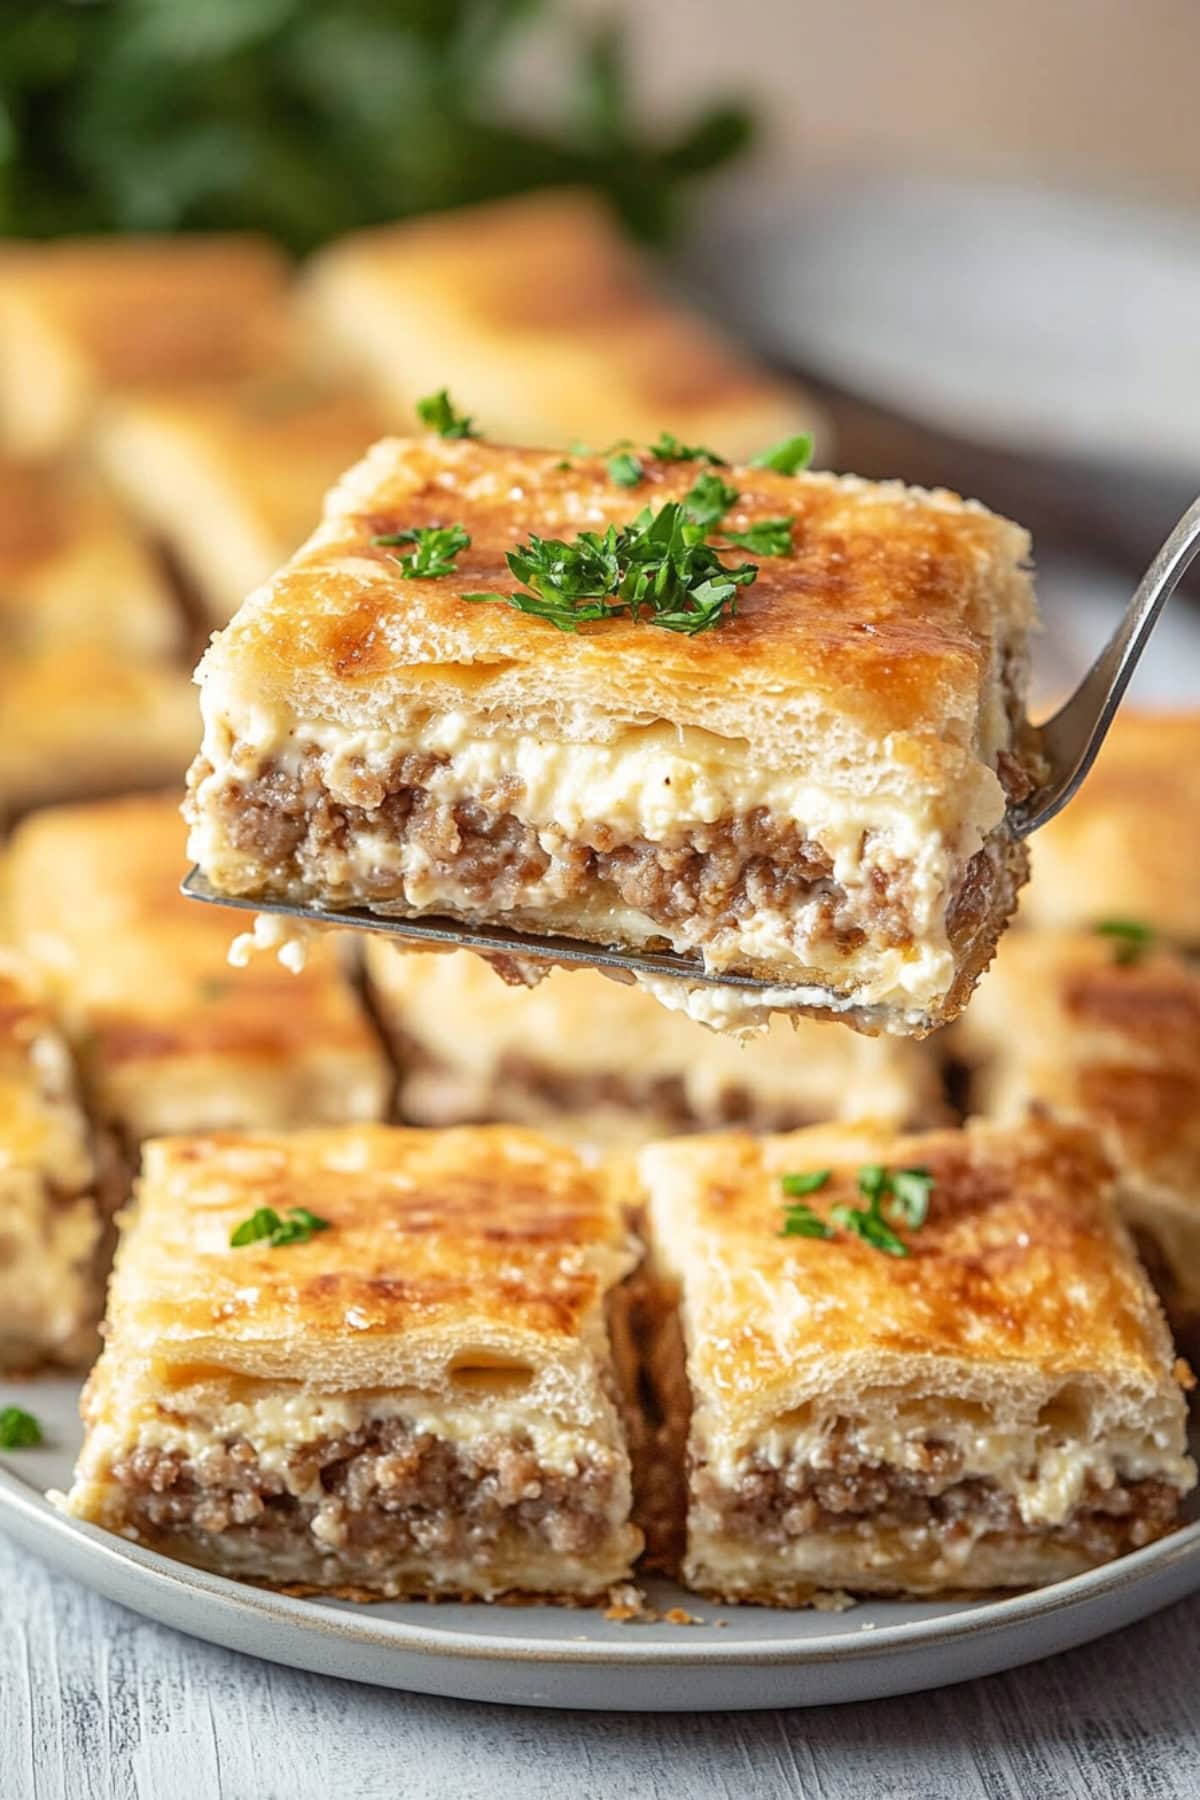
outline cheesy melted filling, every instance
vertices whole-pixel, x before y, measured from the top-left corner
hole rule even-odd
[[[320,754],[323,781],[335,799],[361,804],[363,776],[386,777],[400,750],[443,759],[427,784],[439,800],[474,799],[514,812],[523,822],[576,836],[601,819],[619,841],[668,842],[683,828],[762,812],[778,823],[795,825],[822,847],[833,863],[832,879],[847,890],[863,885],[871,868],[906,871],[919,924],[930,922],[943,910],[949,883],[1004,817],[1004,795],[995,771],[979,762],[970,786],[954,795],[954,815],[949,824],[939,816],[938,798],[896,778],[886,740],[880,747],[874,774],[855,765],[824,783],[789,768],[772,769],[753,762],[745,742],[663,722],[626,730],[610,743],[550,742],[539,738],[482,732],[477,716],[449,709],[399,739],[393,732],[352,730],[327,722],[293,723],[260,717],[253,733],[238,732],[239,743],[261,762],[271,761],[299,776],[314,751]]]
[[[1074,1438],[1035,1423],[1008,1426],[953,1419],[938,1413],[916,1419],[899,1408],[884,1419],[843,1423],[843,1446],[859,1454],[864,1462],[920,1472],[926,1445],[932,1442],[958,1451],[963,1463],[954,1480],[986,1479],[1015,1501],[1022,1524],[1032,1530],[1060,1527],[1077,1511],[1089,1486],[1108,1489],[1118,1484],[1156,1478],[1187,1492],[1196,1482],[1196,1468],[1177,1442],[1175,1423],[1149,1433],[1145,1430],[1108,1432],[1103,1439]],[[816,1470],[833,1466],[830,1420],[798,1428],[776,1427],[756,1436],[752,1448],[755,1461],[779,1470],[795,1462]],[[749,1466],[746,1445],[716,1443],[709,1464],[722,1482],[732,1487]]]
[[[618,841],[668,842],[690,827],[762,812],[776,825],[794,825],[830,857],[832,882],[845,894],[845,913],[866,926],[867,945],[855,954],[829,940],[820,896],[780,912],[761,905],[735,926],[709,936],[703,923],[676,922],[670,929],[634,908],[608,904],[592,909],[603,934],[635,943],[668,934],[678,951],[702,945],[706,966],[714,971],[748,957],[772,965],[802,964],[829,976],[829,987],[782,988],[768,999],[682,989],[666,1001],[720,1030],[758,1029],[774,1010],[800,1004],[828,1005],[833,990],[847,1009],[895,1012],[900,1029],[920,1023],[953,982],[956,961],[946,935],[946,911],[967,863],[1004,816],[1004,796],[995,772],[978,762],[972,783],[954,795],[955,815],[947,826],[935,795],[917,792],[890,761],[886,742],[872,776],[850,767],[828,783],[751,762],[745,743],[665,723],[625,731],[611,743],[571,743],[480,732],[478,719],[460,710],[445,711],[409,732],[351,730],[329,722],[291,722],[274,710],[259,708],[237,724],[211,722],[204,747],[214,771],[200,785],[192,850],[203,866],[218,870],[226,853],[207,808],[210,794],[269,765],[311,780],[316,754],[321,780],[335,801],[362,806],[373,782],[384,782],[400,749],[438,759],[426,782],[431,795],[447,805],[471,799],[533,827],[549,853],[601,820]],[[418,844],[367,827],[352,834],[327,877],[350,887],[392,872],[415,908],[475,913],[479,903]],[[522,888],[521,906],[568,932],[584,923],[579,897],[561,892],[561,875],[553,861],[543,878]],[[873,877],[902,880],[910,943],[896,946],[872,942]]]
[[[306,1486],[299,1473],[306,1447],[349,1436],[372,1423],[401,1419],[415,1436],[427,1435],[467,1450],[485,1438],[527,1443],[541,1468],[574,1478],[593,1451],[611,1454],[620,1448],[613,1415],[602,1402],[590,1422],[568,1421],[538,1404],[536,1392],[508,1400],[501,1391],[489,1393],[484,1401],[420,1393],[330,1394],[302,1389],[269,1389],[239,1398],[210,1388],[180,1392],[145,1410],[136,1427],[137,1446],[175,1452],[194,1461],[210,1449],[244,1439],[253,1445],[259,1467],[282,1478],[289,1492],[302,1501],[320,1503],[325,1497],[317,1469],[308,1468]],[[110,1453],[118,1456],[128,1445],[128,1427],[122,1422],[116,1426]]]
[[[227,961],[233,968],[247,968],[256,953],[274,953],[281,965],[294,974],[302,973],[307,965],[309,949],[320,928],[279,915],[257,914],[250,931],[236,935],[228,948]]]
[[[485,795],[514,777],[521,787],[520,815],[535,824],[555,824],[572,835],[601,818],[621,837],[667,841],[683,822],[712,824],[760,810],[803,827],[835,858],[835,880],[851,884],[861,868],[863,835],[872,831],[884,838],[896,859],[914,863],[925,845],[929,820],[912,818],[912,794],[890,792],[885,781],[858,770],[836,783],[816,782],[794,770],[766,768],[751,759],[748,744],[695,728],[660,723],[626,730],[610,743],[548,742],[530,737],[481,734],[477,718],[452,710],[431,720],[413,747],[447,759],[449,776],[461,792]],[[979,832],[969,856],[1004,813],[997,778],[981,766],[976,793],[960,796],[965,819]],[[335,731],[327,770],[335,785],[342,757],[387,755],[379,733],[346,746]],[[311,732],[317,743],[328,734]]]
[[[905,967],[906,982],[889,984],[885,975],[876,981],[861,982],[844,995],[816,986],[770,987],[760,990],[718,984],[690,985],[686,980],[635,973],[636,985],[667,1009],[677,1011],[714,1032],[743,1037],[768,1030],[773,1014],[817,1007],[836,1013],[852,1013],[882,1030],[903,1035],[927,1022],[923,1005],[899,1006],[913,985],[913,968]],[[943,990],[941,986],[931,985],[926,993],[930,999]]]

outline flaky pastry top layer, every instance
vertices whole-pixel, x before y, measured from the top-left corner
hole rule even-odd
[[[469,603],[463,593],[516,588],[503,555],[530,534],[573,537],[684,497],[703,468],[699,463],[645,461],[645,478],[635,490],[613,484],[602,459],[427,438],[379,442],[331,493],[322,526],[284,569],[250,600],[210,649],[199,670],[208,725],[239,731],[258,706],[368,731],[405,733],[450,706],[471,708],[482,730],[601,742],[661,720],[723,736],[764,765],[828,769],[832,779],[862,785],[891,770],[901,784],[925,797],[992,763],[1009,736],[1002,689],[1006,652],[1020,665],[1024,634],[1033,616],[1025,533],[957,496],[822,474],[787,476],[754,468],[721,471],[741,495],[725,522],[737,531],[769,516],[795,519],[793,555],[761,558],[756,583],[739,594],[736,618],[693,637],[617,618],[565,633],[506,604]],[[402,529],[460,523],[472,537],[451,578],[408,580],[376,537]]]
[[[823,1127],[759,1140],[739,1135],[682,1140],[644,1149],[638,1163],[658,1262],[683,1286],[693,1385],[720,1411],[750,1419],[815,1402],[853,1410],[873,1394],[954,1395],[998,1417],[1018,1415],[1073,1380],[1088,1405],[1175,1407],[1170,1343],[1160,1309],[1112,1209],[1110,1168],[1087,1131],[1044,1124],[1007,1129],[977,1125],[904,1137],[870,1126]],[[926,1169],[933,1178],[928,1217],[919,1230],[900,1229],[911,1254],[889,1256],[846,1229],[831,1239],[784,1235],[783,1173],[830,1169],[830,1180],[807,1200],[823,1219],[838,1202],[863,1207],[856,1179],[860,1166]]]
[[[110,1298],[110,1341],[122,1354],[217,1364],[246,1373],[360,1387],[443,1375],[449,1358],[462,1354],[473,1367],[506,1362],[583,1364],[594,1349],[604,1293],[633,1265],[634,1253],[613,1188],[570,1151],[512,1127],[479,1127],[439,1133],[383,1127],[357,1126],[286,1134],[223,1134],[152,1141],[147,1147],[137,1203]],[[272,1248],[261,1242],[231,1248],[230,1235],[255,1209],[267,1207],[283,1215],[302,1207],[328,1223],[307,1241]]]

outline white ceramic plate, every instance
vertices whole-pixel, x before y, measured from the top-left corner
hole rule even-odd
[[[652,1593],[659,1610],[683,1605],[697,1624],[616,1624],[586,1609],[389,1603],[375,1606],[288,1598],[196,1571],[56,1513],[43,1498],[43,1489],[67,1486],[79,1438],[77,1381],[0,1382],[0,1404],[20,1404],[38,1416],[47,1437],[42,1448],[0,1455],[0,1527],[32,1553],[111,1599],[191,1635],[292,1666],[401,1689],[508,1703],[628,1711],[745,1709],[851,1701],[918,1691],[1018,1665],[1093,1640],[1200,1588],[1200,1505],[1180,1532],[1111,1566],[1034,1593],[986,1603],[865,1603],[841,1614],[711,1606],[662,1583]]]

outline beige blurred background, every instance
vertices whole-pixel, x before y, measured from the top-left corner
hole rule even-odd
[[[1156,391],[1135,348],[1137,304],[1173,279],[1171,306],[1147,319],[1183,318],[1195,270],[1194,217],[1200,197],[1200,2],[1187,0],[860,0],[851,5],[780,0],[648,0],[624,9],[633,42],[635,79],[652,117],[675,118],[687,96],[720,88],[745,96],[760,114],[757,151],[716,178],[691,223],[703,242],[706,205],[714,252],[699,264],[703,286],[720,287],[720,265],[731,263],[721,305],[751,331],[762,316],[797,319],[804,306],[774,280],[789,241],[800,258],[816,247],[788,203],[814,197],[840,208],[838,180],[857,175],[978,177],[980,214],[996,181],[1032,196],[1098,195],[1151,203],[1147,213],[1165,221],[1158,264],[1140,259],[1140,245],[1113,239],[1113,258],[1127,285],[1123,294],[1102,296],[1096,342],[1077,356],[1109,385],[1123,381],[1152,413]],[[1184,455],[1171,489],[1151,489],[1144,443],[1115,421],[1093,441],[1118,460],[1106,479],[1091,469],[1081,479],[1032,455],[980,460],[962,440],[933,442],[839,409],[839,451],[873,475],[897,471],[983,493],[1035,526],[1051,638],[1040,654],[1041,688],[1054,694],[1073,681],[1118,616],[1139,568],[1200,481]],[[1200,692],[1200,615],[1178,603],[1162,626],[1136,684],[1139,696],[1177,701]],[[1061,262],[1002,255],[1008,297],[980,301],[979,317],[1025,319],[1027,349],[1036,346],[1039,293],[1048,317],[1061,312],[1073,252],[1064,242]],[[896,314],[924,306],[906,271],[896,292],[875,288],[880,344],[896,331]],[[1189,409],[1194,360],[1180,353],[1164,413]],[[947,344],[946,326],[931,325],[921,365],[932,381]],[[1018,386],[1036,382],[1038,363],[1017,360],[1011,377]],[[595,0],[569,0],[577,18],[598,18],[606,9]],[[961,218],[947,228],[947,259],[960,257]],[[988,211],[996,237],[1007,243],[1012,216]],[[975,343],[981,368],[993,352],[991,335]],[[744,307],[732,295],[748,286],[763,296]],[[740,235],[729,227],[747,207],[753,223]],[[787,329],[755,333],[762,340],[787,341]],[[862,227],[879,230],[855,216],[841,247]],[[798,322],[792,334],[799,346],[814,335]],[[728,246],[750,245],[745,261]]]
[[[1200,200],[1200,108],[1196,96],[1200,59],[1200,7],[1195,0],[859,0],[805,5],[805,0],[648,0],[626,10],[639,54],[638,81],[649,100],[670,112],[685,97],[720,83],[761,98],[769,117],[758,168],[738,170],[737,181],[811,174],[823,165],[867,162],[927,169],[1029,175],[1052,173],[1067,182],[1164,198]],[[586,0],[572,0],[576,15],[597,16],[610,9]]]

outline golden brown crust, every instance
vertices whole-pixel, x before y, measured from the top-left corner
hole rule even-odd
[[[351,235],[312,259],[301,291],[316,333],[335,356],[369,378],[397,429],[409,429],[414,402],[437,383],[447,383],[491,435],[519,443],[566,443],[582,438],[600,447],[619,437],[655,438],[664,427],[735,458],[748,457],[786,435],[815,428],[827,452],[828,427],[811,395],[766,373],[708,325],[659,293],[601,199],[584,192],[557,189]]]
[[[439,1133],[359,1125],[323,1131],[156,1140],[147,1146],[135,1228],[111,1302],[111,1327],[123,1342],[158,1346],[158,1355],[186,1365],[190,1356],[256,1374],[295,1372],[298,1354],[307,1381],[346,1385],[348,1377],[384,1382],[391,1363],[419,1357],[423,1346],[452,1340],[468,1355],[507,1343],[538,1359],[561,1353],[562,1340],[577,1339],[607,1290],[632,1262],[618,1205],[603,1176],[566,1149],[514,1128],[486,1127]],[[257,1244],[231,1250],[231,1232],[259,1206],[305,1207],[328,1222],[329,1229],[282,1251]]]
[[[1163,1322],[1111,1215],[1111,1170],[1087,1131],[1036,1125],[1008,1130],[981,1126],[903,1137],[865,1127],[827,1127],[761,1140],[738,1136],[679,1140],[641,1152],[640,1168],[650,1199],[658,1256],[683,1273],[697,1324],[691,1350],[693,1387],[724,1395],[745,1394],[755,1414],[769,1414],[773,1394],[828,1390],[835,1363],[876,1372],[892,1361],[891,1379],[906,1380],[939,1363],[999,1377],[1007,1365],[1057,1377],[1085,1369],[1159,1386],[1170,1363]],[[833,1176],[810,1201],[823,1218],[840,1201],[860,1206],[855,1177],[859,1165],[927,1168],[934,1178],[927,1223],[907,1236],[911,1255],[893,1259],[846,1232],[829,1241],[781,1235],[785,1204],[779,1180],[784,1172],[831,1168]]]
[[[539,1334],[573,1335],[601,1288],[593,1269],[563,1266],[567,1248],[612,1244],[617,1228],[601,1182],[573,1157],[548,1153],[532,1136],[494,1127],[432,1136],[385,1127],[244,1142],[233,1137],[156,1142],[150,1154],[139,1241],[141,1273],[154,1297],[140,1312],[145,1330],[169,1321],[175,1344],[188,1336],[239,1335],[246,1314],[253,1318],[252,1334],[271,1339],[299,1324],[315,1336],[344,1331],[351,1311],[356,1332],[400,1337],[417,1321],[494,1311]],[[228,1256],[227,1234],[255,1207],[283,1199],[327,1218],[334,1236],[297,1247],[288,1259],[258,1245]],[[188,1192],[191,1214],[167,1210],[180,1192],[180,1171]],[[208,1254],[200,1250],[192,1233],[198,1216],[204,1223]]]
[[[564,709],[585,690],[593,706],[613,709],[606,727],[649,716],[761,741],[774,767],[793,749],[787,703],[798,695],[879,736],[896,735],[894,754],[914,777],[965,771],[991,664],[997,609],[1007,607],[1024,628],[1031,601],[1019,567],[1029,547],[1023,531],[956,497],[820,474],[785,477],[766,470],[734,469],[728,476],[743,496],[728,521],[738,529],[782,513],[796,518],[793,556],[762,559],[757,580],[739,599],[737,619],[691,638],[618,619],[565,634],[508,606],[471,604],[459,594],[515,587],[503,554],[532,530],[547,537],[629,520],[644,507],[683,497],[697,477],[696,464],[647,461],[645,482],[632,492],[613,485],[600,458],[571,458],[568,468],[551,452],[511,451],[470,441],[395,439],[381,444],[332,494],[322,529],[219,639],[205,670],[227,667],[234,657],[267,691],[291,694],[300,710],[317,693],[356,711],[386,694],[388,679],[416,679],[424,667],[432,700],[442,680],[473,667],[472,687],[490,687],[499,706],[520,704],[506,676],[552,667]],[[459,521],[472,535],[452,580],[407,580],[373,537],[403,528]],[[773,721],[754,719],[752,705],[769,696],[785,700]]]
[[[902,1137],[871,1125],[822,1127],[775,1138],[710,1138],[650,1146],[637,1157],[656,1280],[678,1290],[690,1404],[685,1580],[702,1592],[778,1605],[810,1604],[839,1591],[923,1593],[1035,1585],[1089,1568],[1169,1530],[1196,1471],[1186,1454],[1185,1411],[1162,1314],[1111,1204],[1112,1172],[1087,1131],[1045,1124],[1006,1129],[982,1126]],[[903,1254],[891,1254],[853,1230],[843,1208],[865,1208],[865,1168],[921,1170],[931,1178],[926,1218],[900,1228]],[[829,1234],[785,1232],[784,1173],[816,1177],[803,1202]]]
[[[92,1095],[102,1112],[134,1140],[152,1130],[246,1123],[271,1125],[382,1116],[389,1088],[383,1054],[343,973],[333,941],[314,943],[306,968],[297,975],[262,957],[244,972],[228,967],[227,955],[234,928],[227,914],[184,899],[177,889],[187,867],[178,794],[168,793],[51,810],[29,817],[14,834],[6,877],[12,930],[58,995],[82,1050]]]
[[[1033,874],[1021,904],[1020,923],[1037,928],[1085,929],[1107,918],[1142,922],[1184,946],[1200,945],[1200,835],[1186,823],[1200,816],[1200,710],[1146,713],[1126,705],[1116,717],[1094,767],[1076,798],[1038,834],[1033,847]]]
[[[283,353],[289,332],[285,305],[286,261],[268,241],[250,234],[171,237],[69,238],[50,243],[8,243],[0,254],[0,433],[19,455],[50,455],[67,447],[80,435],[101,392],[159,380],[207,380],[252,371]]]

